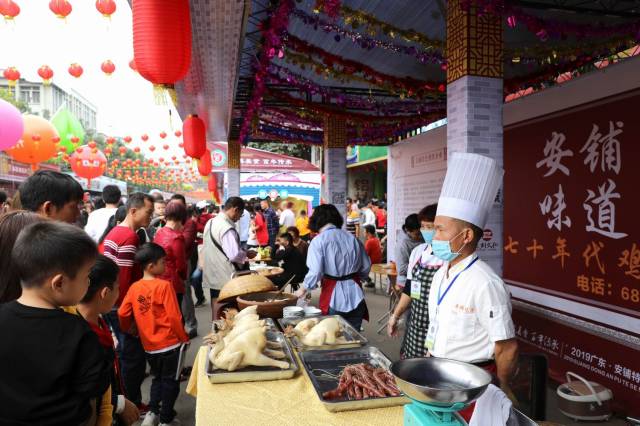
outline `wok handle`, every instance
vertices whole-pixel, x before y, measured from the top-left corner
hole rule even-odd
[[[566,378],[569,385],[571,385],[572,381],[571,379],[572,377],[579,380],[580,381],[592,392],[592,394],[595,398],[599,406],[603,405],[595,390],[592,386],[587,380],[575,373],[571,372],[567,372],[566,374]]]

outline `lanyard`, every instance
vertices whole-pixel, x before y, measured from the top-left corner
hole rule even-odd
[[[471,261],[466,267],[455,276],[446,289],[444,293],[445,294],[440,295],[442,284],[438,287],[438,296],[437,304],[438,308],[439,306],[445,297],[448,293],[450,289],[460,275],[472,266],[479,258],[480,257],[477,257]]]

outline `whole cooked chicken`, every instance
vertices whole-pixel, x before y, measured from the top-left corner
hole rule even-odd
[[[217,342],[210,353],[210,361],[218,368],[230,371],[249,366],[266,366],[277,367],[283,369],[289,369],[289,363],[284,361],[273,359],[263,353],[265,349],[268,354],[266,333],[261,327],[248,329],[239,335],[229,343],[227,344],[222,340]]]
[[[320,346],[326,344],[335,344],[337,339],[340,334],[340,326],[339,322],[336,318],[330,317],[321,321],[316,325],[301,339],[302,343],[308,346]]]
[[[319,319],[315,318],[309,318],[311,319],[306,319],[299,322],[294,328],[294,329],[296,333],[300,337],[305,335],[309,333],[313,327],[317,325],[319,321]]]

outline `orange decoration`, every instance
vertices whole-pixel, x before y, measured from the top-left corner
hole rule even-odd
[[[108,76],[109,76],[114,72],[116,68],[112,61],[110,60],[105,60],[101,65],[101,70]]]
[[[72,9],[72,5],[66,0],[51,0],[49,3],[49,7],[52,12],[60,19],[64,19],[71,13]]]
[[[6,150],[7,154],[17,161],[30,164],[33,170],[37,169],[39,163],[50,159],[56,156],[58,145],[53,141],[60,136],[57,131],[50,122],[40,117],[32,115],[23,115],[24,129],[23,135],[20,141],[13,147]]]
[[[69,74],[74,77],[77,78],[81,77],[83,73],[83,67],[76,63],[72,63],[69,67],[68,70]]]
[[[38,70],[38,75],[42,78],[45,85],[49,85],[54,74],[53,70],[47,65],[42,65]]]

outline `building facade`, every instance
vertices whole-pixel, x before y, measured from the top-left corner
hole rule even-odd
[[[22,79],[19,80],[14,88],[10,88],[7,80],[0,77],[0,89],[6,90],[10,90],[18,100],[26,103],[33,114],[40,116],[48,120],[52,117],[60,107],[65,106],[79,119],[85,130],[95,130],[97,121],[97,107],[76,91],[72,89],[67,90],[54,83],[47,85],[40,82],[33,82]]]

